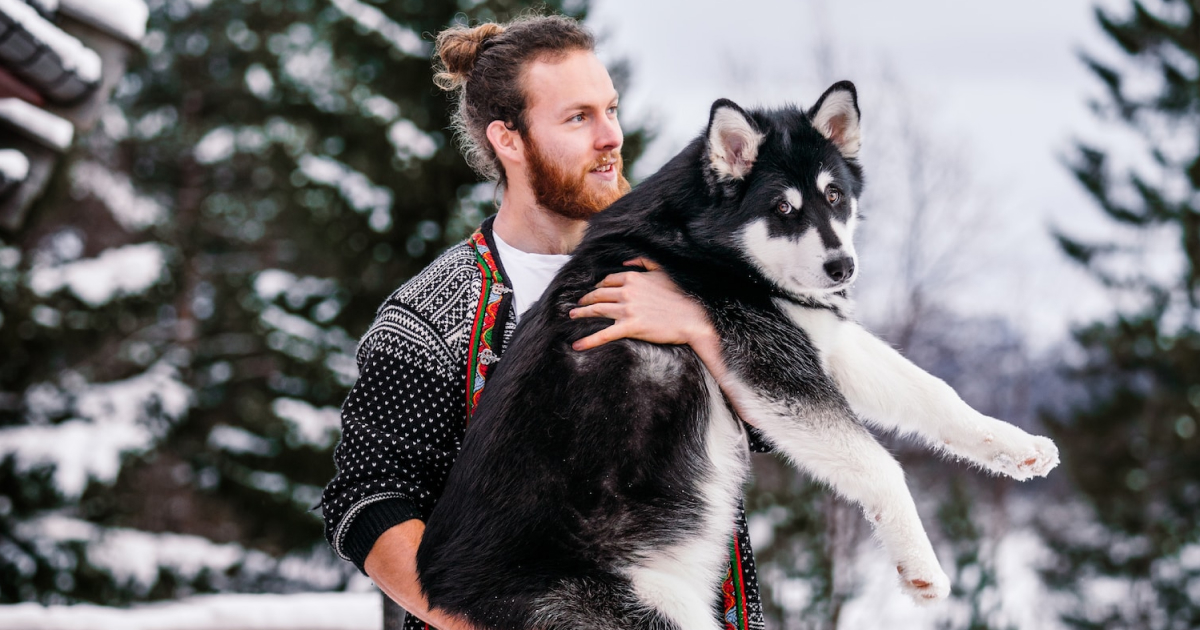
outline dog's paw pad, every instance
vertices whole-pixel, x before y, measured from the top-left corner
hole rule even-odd
[[[1059,463],[1059,451],[1052,441],[1044,437],[1027,435],[1022,432],[1019,438],[1007,441],[1006,448],[993,456],[991,464],[995,471],[1019,480],[1026,480],[1036,476],[1044,476]]]
[[[901,579],[901,588],[916,602],[922,604],[928,603],[945,598],[949,595],[950,589],[949,579],[936,564],[919,569],[915,566],[925,563],[912,563],[907,567],[903,564],[896,567]]]

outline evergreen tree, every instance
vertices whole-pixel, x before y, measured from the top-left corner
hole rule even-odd
[[[1106,90],[1095,109],[1104,119],[1138,134],[1148,158],[1130,165],[1119,161],[1130,152],[1119,154],[1081,143],[1071,163],[1072,171],[1106,216],[1122,233],[1138,239],[1090,243],[1069,235],[1059,236],[1064,251],[1124,300],[1121,312],[1081,328],[1074,334],[1082,355],[1069,372],[1081,392],[1079,403],[1048,421],[1063,452],[1064,464],[1087,504],[1087,515],[1076,515],[1070,525],[1046,527],[1056,561],[1046,575],[1055,586],[1077,593],[1080,604],[1064,618],[1075,628],[1187,628],[1200,626],[1200,602],[1194,594],[1200,568],[1193,558],[1200,548],[1200,439],[1195,436],[1200,404],[1200,156],[1196,144],[1200,114],[1200,21],[1196,2],[1164,0],[1152,9],[1135,0],[1126,16],[1097,10],[1098,23],[1127,58],[1119,63],[1104,63],[1088,56],[1084,59]],[[1129,588],[1117,598],[1098,598],[1091,585],[1115,581]],[[1163,268],[1162,259],[1171,259],[1171,273],[1155,273]]]
[[[448,135],[450,100],[432,85],[430,35],[457,21],[507,20],[528,7],[515,0],[153,0],[144,57],[121,83],[99,129],[79,143],[20,233],[3,236],[0,251],[0,604],[22,600],[124,602],[201,592],[341,588],[357,573],[327,550],[316,505],[321,487],[331,478],[341,402],[356,377],[355,344],[386,296],[448,245],[466,236],[492,208],[493,191],[466,166]],[[546,2],[546,9],[583,18],[586,2]],[[632,165],[644,143],[642,135],[627,128],[626,161]]]

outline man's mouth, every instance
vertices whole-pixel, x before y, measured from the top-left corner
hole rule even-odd
[[[614,164],[610,163],[606,163],[598,166],[592,170],[593,172],[604,173],[610,172],[614,169]]]

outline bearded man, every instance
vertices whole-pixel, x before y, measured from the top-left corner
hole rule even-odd
[[[489,367],[497,364],[519,318],[540,296],[583,235],[589,217],[629,191],[620,154],[623,137],[617,116],[618,96],[607,71],[594,54],[594,37],[573,19],[540,15],[507,23],[451,28],[438,35],[435,84],[459,96],[454,124],[464,155],[475,169],[504,189],[500,208],[467,241],[453,247],[399,289],[381,307],[358,349],[359,378],[342,407],[342,439],[334,455],[339,471],[326,488],[322,502],[328,540],[338,555],[354,564],[409,613],[404,628],[469,629],[466,621],[429,608],[418,582],[415,555],[428,517],[437,501],[487,379]],[[650,260],[629,261],[639,270],[610,275],[572,311],[572,317],[608,317],[615,324],[574,344],[581,351],[625,336],[655,343],[689,344],[714,375],[723,372],[716,334],[699,305],[683,294]],[[731,524],[731,569],[721,591],[714,593],[714,610],[731,629],[762,628],[762,612],[743,514]]]

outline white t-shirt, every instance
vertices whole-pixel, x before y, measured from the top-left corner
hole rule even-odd
[[[559,269],[570,259],[570,255],[557,255],[528,253],[517,249],[503,241],[494,230],[493,235],[499,256],[514,292],[513,312],[515,317],[514,321],[519,321],[521,315],[540,298]]]

